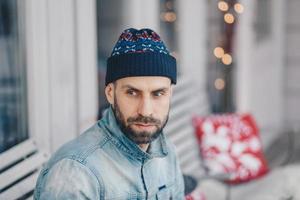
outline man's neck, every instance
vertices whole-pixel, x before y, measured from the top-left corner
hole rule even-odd
[[[144,151],[145,152],[146,152],[149,146],[149,144],[139,144],[138,147],[139,145],[140,149]]]

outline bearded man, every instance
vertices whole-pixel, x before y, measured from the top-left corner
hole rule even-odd
[[[48,200],[57,199],[61,200],[72,199],[97,199],[102,200],[106,199],[123,200],[166,200],[170,199],[177,200],[184,200],[184,187],[183,180],[173,146],[164,135],[162,131],[168,120],[172,90],[172,85],[176,83],[176,59],[171,56],[157,33],[149,29],[138,30],[131,28],[122,32],[107,62],[106,84],[105,93],[110,106],[105,112],[102,118],[93,126],[75,139],[62,146],[51,158],[41,172],[38,179],[34,195],[35,200]]]

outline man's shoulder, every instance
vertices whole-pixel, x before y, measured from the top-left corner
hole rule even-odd
[[[88,157],[96,150],[103,147],[103,146],[109,139],[109,138],[105,133],[98,125],[97,123],[88,129],[83,133],[76,138],[68,142],[61,147],[55,152],[51,158],[48,163],[48,168],[50,168],[56,163],[63,159],[71,159],[83,163],[86,159]]]

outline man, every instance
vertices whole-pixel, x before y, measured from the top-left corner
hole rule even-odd
[[[105,94],[110,105],[101,120],[84,133],[74,140],[66,144],[55,153],[41,172],[37,182],[34,199],[110,199],[131,200],[154,199],[165,200],[169,199],[178,200],[184,199],[183,193],[184,189],[182,175],[180,171],[173,147],[166,139],[162,131],[167,122],[172,92],[172,84],[176,84],[176,60],[171,56],[158,35],[150,29],[127,29],[122,33],[113,50],[110,58],[108,58],[107,67]]]

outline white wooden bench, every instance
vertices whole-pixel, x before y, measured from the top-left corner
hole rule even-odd
[[[294,194],[288,194],[287,198],[279,198],[282,199],[300,199],[300,192],[296,193],[295,191],[299,191],[296,185],[299,185],[300,181],[299,175],[300,165],[290,165],[285,167],[274,169],[264,177],[250,182],[231,187],[221,181],[225,177],[217,176],[208,176],[202,164],[199,148],[192,123],[192,117],[195,115],[205,115],[209,114],[209,105],[204,88],[200,87],[190,79],[182,78],[174,88],[170,114],[168,123],[164,130],[167,137],[175,144],[177,153],[182,171],[185,175],[190,175],[199,181],[198,187],[205,192],[206,198],[210,200],[221,199],[239,200],[242,199],[255,199],[259,200],[272,199],[278,199],[279,195],[284,195],[283,190],[279,189],[270,193],[274,189],[273,185],[277,183],[276,187],[280,186],[289,188],[294,187]],[[286,182],[281,181],[285,179],[289,180],[289,185],[285,185]]]
[[[0,154],[0,200],[26,199],[32,199],[32,196],[37,178],[40,170],[42,166],[48,159],[48,155],[38,150],[34,140],[30,139],[23,142]]]
[[[205,174],[204,168],[202,166],[201,159],[199,151],[199,147],[194,133],[194,129],[192,123],[192,117],[196,115],[205,115],[209,113],[209,106],[205,89],[200,86],[194,81],[187,78],[183,77],[178,80],[178,84],[174,88],[169,119],[164,131],[166,135],[173,143],[175,145],[181,168],[183,173],[187,175],[190,175],[198,180],[204,176]]]

